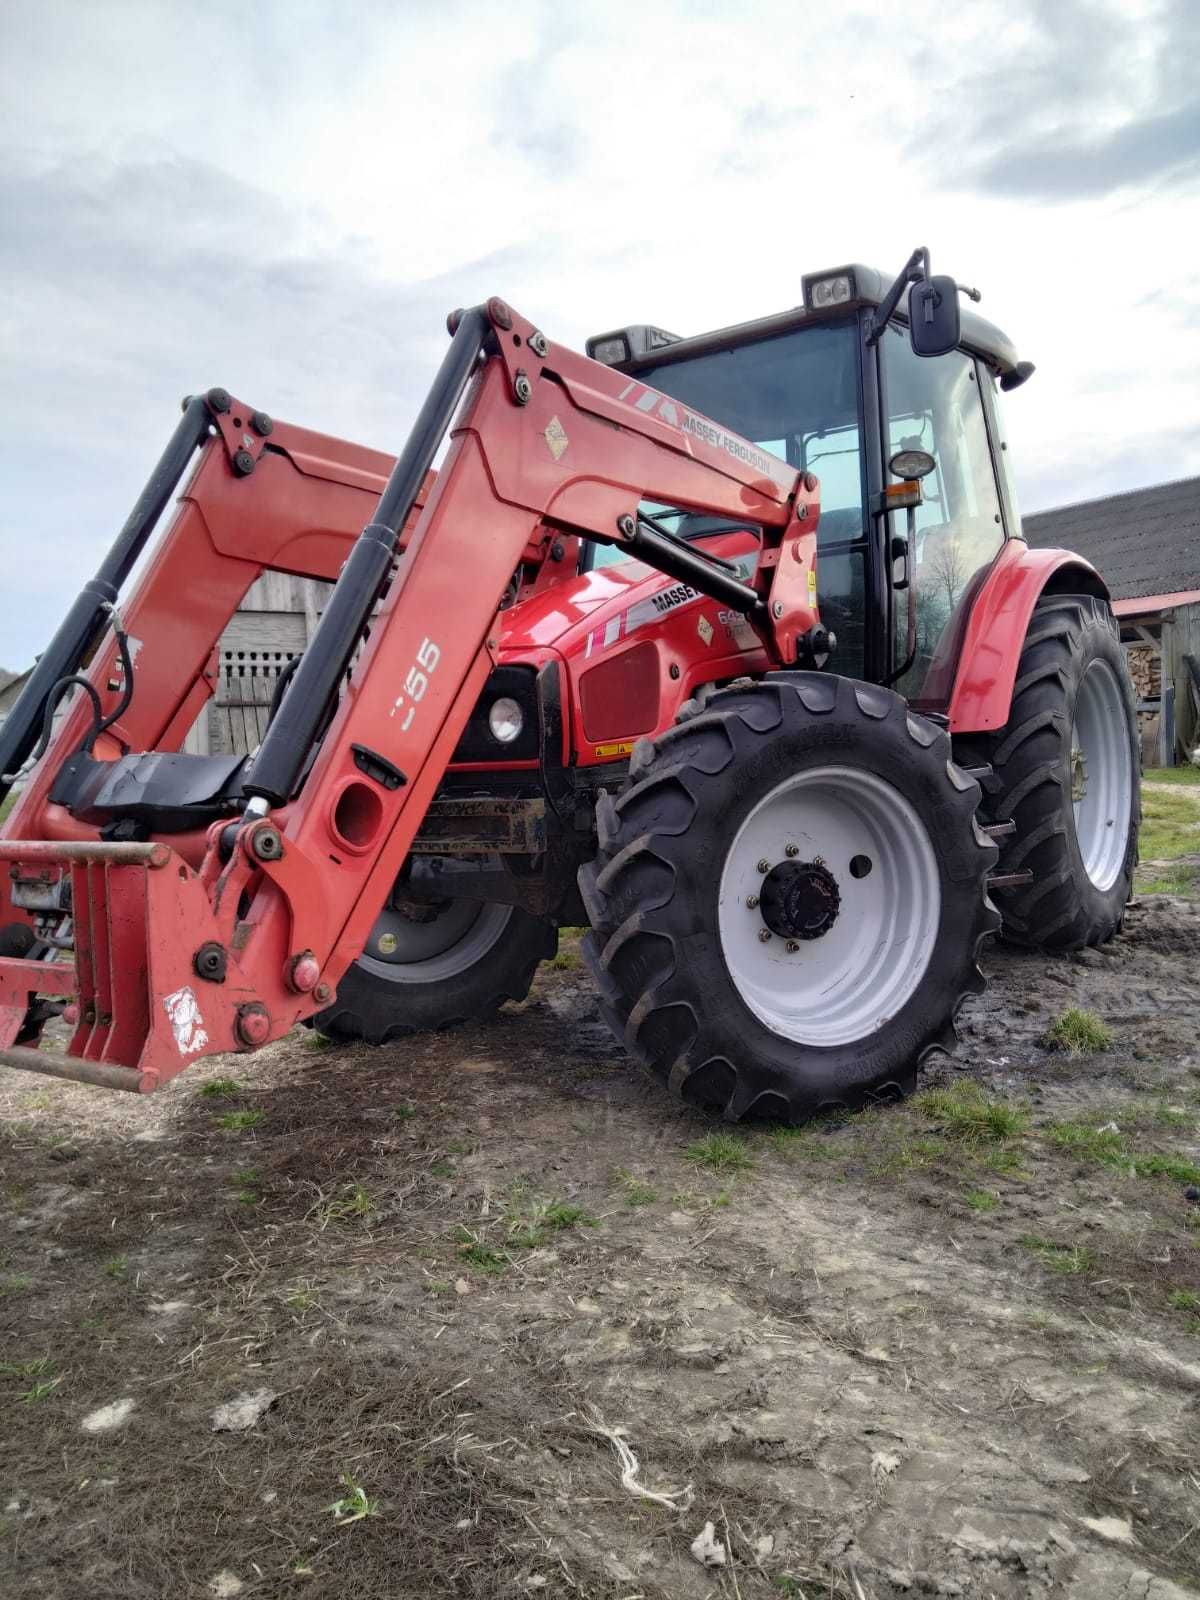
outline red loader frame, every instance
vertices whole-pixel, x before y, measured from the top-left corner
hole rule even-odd
[[[61,764],[87,741],[92,703],[81,694],[62,720],[0,839],[9,882],[0,887],[0,928],[20,932],[39,891],[54,895],[69,876],[74,961],[0,955],[0,1063],[125,1090],[152,1091],[202,1055],[259,1047],[328,1005],[390,892],[492,665],[496,611],[519,562],[539,559],[559,534],[612,542],[747,614],[775,666],[805,664],[821,643],[815,596],[817,483],[682,406],[547,340],[533,326],[497,299],[454,317],[452,346],[398,461],[280,425],[218,392],[187,402],[184,421],[97,579],[86,587],[0,734],[0,771],[14,771],[29,755],[61,680],[79,670],[129,569],[199,443],[202,454],[177,514],[123,612],[124,632],[137,647],[130,699],[111,636],[95,652],[86,676],[112,722],[95,737],[93,755],[114,762],[134,751],[177,751],[212,690],[215,644],[250,583],[267,567],[326,580],[339,575],[324,616],[242,782],[245,809],[202,830],[133,842],[108,842],[50,798]],[[643,499],[738,518],[763,529],[763,551],[751,584],[637,519]],[[67,1057],[40,1053],[33,1001],[37,995],[66,999],[75,1027]],[[430,464],[457,411],[449,455],[431,488]]]

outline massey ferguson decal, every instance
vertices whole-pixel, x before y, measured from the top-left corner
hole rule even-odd
[[[759,449],[748,441],[726,430],[660,394],[655,390],[631,380],[618,397],[643,413],[652,413],[660,420],[677,429],[684,435],[701,439],[712,447],[721,450],[769,478],[778,486],[790,490],[795,480],[795,470],[779,459]]]

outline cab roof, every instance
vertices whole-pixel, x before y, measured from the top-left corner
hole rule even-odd
[[[627,359],[610,363],[620,371],[635,372],[750,343],[814,323],[830,321],[862,307],[878,306],[885,298],[894,278],[858,262],[804,277],[805,303],[785,311],[682,339],[651,328],[622,330],[632,335],[650,335],[649,346],[636,351]],[[1018,382],[1033,369],[1019,360],[1012,341],[993,324],[964,306],[961,310],[960,347],[979,357],[1001,378],[1010,376]],[[850,279],[850,295],[821,308],[813,305],[810,290],[813,285],[844,276]],[[621,335],[601,335],[587,341],[589,355],[597,344]],[[893,319],[907,325],[906,304],[903,300]],[[1026,370],[1018,377],[1018,366]]]

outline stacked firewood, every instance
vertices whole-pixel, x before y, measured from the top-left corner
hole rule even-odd
[[[1138,646],[1129,649],[1125,655],[1138,700],[1159,699],[1161,694],[1161,659],[1159,653],[1149,646]]]

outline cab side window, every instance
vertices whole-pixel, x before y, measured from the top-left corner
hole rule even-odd
[[[975,359],[959,351],[935,359],[913,355],[905,330],[892,327],[884,341],[884,353],[889,455],[901,449],[921,449],[935,458],[935,470],[922,480],[923,501],[916,513],[915,547],[907,555],[913,594],[895,594],[894,662],[900,667],[911,652],[913,659],[894,687],[912,700],[938,699],[943,692],[966,608],[964,598],[994,559],[1005,538]],[[907,525],[903,511],[893,513],[892,535],[906,537]],[[909,605],[915,606],[915,630],[910,626]]]

